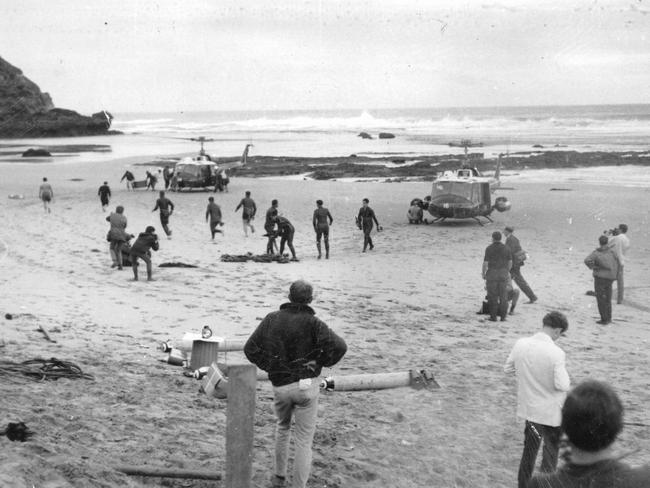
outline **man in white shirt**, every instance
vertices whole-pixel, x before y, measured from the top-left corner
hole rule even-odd
[[[630,241],[626,234],[628,229],[627,224],[620,224],[617,229],[618,234],[615,234],[609,238],[608,245],[614,252],[619,263],[618,271],[616,281],[617,279],[617,303],[622,304],[624,296],[624,279],[623,272],[627,253],[630,247]]]
[[[554,472],[557,466],[560,435],[561,409],[570,385],[570,380],[565,365],[565,352],[554,343],[568,330],[568,321],[562,313],[553,310],[544,317],[541,331],[530,337],[519,339],[515,344],[504,366],[505,373],[516,373],[518,386],[517,403],[517,416],[525,420],[524,447],[518,474],[518,488],[525,488],[532,475],[538,451],[543,439],[544,446],[541,470],[545,472]]]

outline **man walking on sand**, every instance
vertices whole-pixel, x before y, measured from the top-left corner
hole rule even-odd
[[[164,231],[168,238],[171,239],[172,232],[168,226],[169,222],[169,218],[172,214],[174,210],[174,205],[169,199],[165,197],[165,192],[160,190],[159,194],[159,198],[157,199],[156,204],[152,212],[159,210],[160,216],[160,221],[162,225]]]
[[[309,306],[313,298],[313,290],[311,284],[300,280],[291,284],[289,291],[289,303],[282,304],[279,310],[268,314],[261,322],[245,344],[244,353],[251,362],[267,372],[273,386],[276,421],[274,470],[272,486],[277,488],[288,486],[302,488],[306,486],[311,468],[312,444],[316,426],[320,385],[319,377],[323,367],[331,367],[340,361],[347,351],[346,343],[323,322],[315,316],[314,310]],[[286,483],[292,416],[295,420],[294,433],[295,454],[291,484]]]
[[[209,202],[207,206],[206,213],[206,223],[209,220],[212,241],[213,240],[217,232],[222,233],[222,231],[216,228],[219,226],[223,226],[222,217],[222,213],[219,205],[214,202],[214,197],[208,197]]]
[[[106,181],[104,181],[103,185],[100,186],[98,190],[98,195],[100,198],[102,209],[105,213],[106,208],[109,204],[109,200],[111,196],[111,190]]]
[[[278,206],[279,204],[277,199],[273,199],[269,208],[266,213],[264,226],[268,240],[267,243],[267,248],[266,250],[267,254],[273,254],[276,246],[275,241],[277,234],[275,230],[276,219],[278,215]]]
[[[593,380],[586,380],[579,384],[568,394],[562,409],[562,430],[566,436],[569,444],[566,454],[566,462],[556,473],[534,475],[527,488],[647,488],[650,484],[650,464],[635,469],[620,461],[622,456],[615,452],[613,445],[623,426],[623,406],[617,394],[608,384]]]
[[[622,304],[624,297],[624,276],[623,276],[627,253],[630,247],[630,242],[627,236],[628,226],[625,224],[620,224],[617,229],[618,233],[609,237],[608,246],[612,248],[617,258],[619,266],[616,280],[617,282],[617,304]]]
[[[489,321],[497,321],[497,315],[501,317],[501,321],[505,321],[508,311],[508,291],[507,287],[510,277],[510,269],[512,265],[512,257],[510,252],[506,246],[501,242],[502,236],[500,232],[496,231],[492,233],[492,244],[487,247],[485,251],[482,269],[482,276],[486,283],[487,298],[490,317]]]
[[[53,200],[54,196],[53,194],[53,190],[46,177],[43,177],[42,183],[39,188],[39,198],[42,200],[45,212],[51,213],[50,204]]]
[[[609,238],[605,235],[599,236],[599,247],[586,257],[584,261],[585,265],[593,271],[594,283],[594,287],[600,319],[597,323],[603,325],[611,324],[612,318],[612,286],[613,282],[617,277],[619,264],[613,250],[608,245]]]
[[[256,232],[255,231],[254,227],[251,223],[255,216],[257,210],[256,205],[254,201],[251,197],[251,192],[246,190],[245,196],[236,207],[235,212],[236,212],[243,207],[242,214],[242,220],[244,232],[246,237],[248,237],[248,228],[250,227],[252,233]]]
[[[561,410],[566,394],[570,387],[570,379],[565,366],[565,352],[554,343],[568,330],[568,321],[562,313],[554,311],[544,316],[541,331],[532,336],[517,340],[504,365],[504,373],[515,373],[517,380],[517,417],[525,420],[524,446],[518,474],[518,488],[526,488],[533,472],[538,451],[543,440],[543,454],[541,468],[542,472],[554,472],[557,466],[560,436]]]
[[[110,224],[110,228],[108,233],[108,237],[110,244],[111,256],[114,257],[114,263],[112,267],[118,266],[119,271],[123,269],[122,249],[124,245],[128,240],[129,236],[126,231],[127,223],[127,217],[123,214],[124,210],[124,206],[117,206],[115,212],[110,214],[106,219]]]
[[[314,211],[313,216],[313,225],[316,235],[316,242],[318,253],[318,259],[321,259],[321,238],[323,238],[326,254],[326,259],[329,259],[329,227],[333,224],[333,219],[328,209],[323,206],[323,201],[319,199],[316,202],[317,207]]]
[[[373,209],[368,206],[369,202],[369,198],[364,198],[362,201],[362,206],[359,211],[357,218],[357,227],[364,232],[364,237],[363,252],[365,253],[368,246],[372,251],[374,247],[371,237],[371,233],[373,226],[373,221],[376,225],[378,231],[382,230],[378,222]]]
[[[506,226],[504,230],[504,235],[506,236],[505,245],[511,253],[512,259],[512,266],[510,270],[511,277],[524,294],[528,297],[529,301],[528,304],[536,303],[537,297],[528,284],[521,273],[521,267],[524,266],[525,254],[518,239],[514,234],[514,228],[511,226]]]
[[[130,258],[134,275],[133,281],[138,281],[138,259],[142,259],[146,263],[147,277],[147,281],[153,281],[152,275],[151,250],[157,251],[159,248],[158,238],[155,232],[155,228],[151,226],[147,226],[144,233],[140,233],[130,251]]]

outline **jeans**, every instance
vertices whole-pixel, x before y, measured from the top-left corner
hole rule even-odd
[[[541,471],[547,473],[555,472],[558,461],[559,444],[561,433],[561,428],[548,426],[529,421],[525,421],[524,442],[524,447],[518,474],[518,488],[525,488],[532,476],[539,448],[543,439],[543,454],[541,467]]]
[[[295,455],[291,488],[305,488],[311,470],[312,452],[312,440],[315,432],[318,408],[318,401],[320,386],[318,378],[311,378],[311,384],[307,389],[301,390],[298,382],[274,388],[274,409],[277,418],[275,440],[275,476],[286,477],[289,451],[292,415],[295,419],[294,433]]]
[[[612,297],[612,288],[613,280],[604,278],[594,277],[594,288],[599,312],[601,317],[601,321],[606,322],[611,322],[612,316],[612,307],[611,303]]]

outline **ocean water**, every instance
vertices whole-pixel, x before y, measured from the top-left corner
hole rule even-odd
[[[246,144],[253,144],[250,155],[305,157],[348,156],[352,154],[371,157],[458,154],[463,152],[462,148],[449,146],[450,142],[458,143],[465,138],[483,146],[468,149],[491,158],[501,153],[528,153],[538,150],[554,150],[644,152],[650,150],[650,104],[628,105],[512,107],[352,110],[324,110],[244,112],[122,113],[114,113],[113,127],[125,135],[58,139],[0,140],[3,147],[0,159],[2,163],[7,143],[19,147],[51,146],[66,144],[108,144],[111,150],[104,153],[81,154],[86,160],[109,159],[137,156],[164,157],[195,154],[200,144],[187,139],[202,137],[213,139],[205,144],[206,152],[217,157],[239,156]],[[57,155],[57,161],[78,161],[79,155]],[[395,134],[395,139],[378,139],[380,131]],[[363,139],[357,135],[362,131],[370,134],[374,139]]]

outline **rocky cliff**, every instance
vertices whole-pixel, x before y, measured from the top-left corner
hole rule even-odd
[[[41,92],[40,88],[33,82],[24,76],[21,70],[0,58],[0,138],[78,136],[117,133],[110,130],[112,115],[104,111],[96,113],[91,116],[85,116],[73,111],[55,107],[49,94]]]

